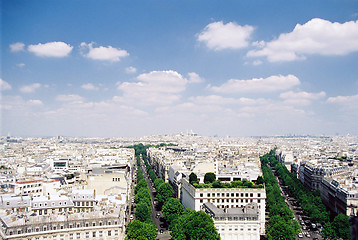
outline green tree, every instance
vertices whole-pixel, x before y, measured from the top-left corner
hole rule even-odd
[[[171,235],[174,240],[196,240],[200,239],[211,240],[219,240],[220,236],[215,228],[214,223],[212,219],[209,215],[202,211],[197,212],[193,210],[187,209],[178,219],[174,221],[174,224],[171,230]]]
[[[144,187],[140,189],[135,196],[135,203],[137,204],[141,202],[145,202],[148,206],[151,206],[151,199],[150,190],[148,188],[144,188]]]
[[[163,215],[165,218],[169,223],[170,224],[180,216],[182,215],[184,211],[184,207],[183,206],[178,199],[174,198],[169,198],[164,204],[162,209]]]
[[[216,180],[218,181],[214,181],[212,184],[212,187],[215,188],[223,188],[224,187],[221,181],[220,180]]]
[[[204,177],[204,183],[214,183],[212,182],[216,181],[216,177],[215,173],[209,172],[205,174]]]
[[[332,226],[335,232],[337,237],[342,239],[347,240],[351,239],[350,230],[350,224],[348,220],[349,217],[348,216],[341,213],[335,217],[332,223]]]
[[[257,177],[256,183],[257,185],[265,183],[264,182],[264,180],[262,176],[258,176],[258,179]]]
[[[196,182],[198,181],[197,175],[196,174],[192,172],[191,174],[190,172],[189,179],[189,183],[193,184],[191,183]]]
[[[330,222],[326,222],[323,227],[322,233],[322,237],[324,237],[324,239],[336,239],[336,234],[333,228],[331,223]]]
[[[170,198],[174,197],[174,191],[170,184],[167,183],[163,183],[158,187],[157,192],[157,198],[159,203],[163,204]]]
[[[270,220],[269,224],[270,226],[267,230],[268,239],[271,240],[295,240],[297,232],[293,224],[291,224],[279,216],[275,216]]]
[[[135,220],[128,224],[126,231],[126,240],[155,240],[157,235],[157,230],[155,225],[151,223],[147,223],[141,222],[137,220]]]
[[[153,183],[156,190],[158,190],[158,188],[163,182],[164,184],[164,180],[160,178],[156,178],[158,179],[155,179]]]
[[[150,206],[149,206],[145,203],[144,202],[140,202],[136,207],[135,216],[136,219],[142,222],[151,222],[151,214],[152,212]]]
[[[137,184],[135,188],[135,194],[142,188],[148,188],[148,185],[145,179],[141,179]]]

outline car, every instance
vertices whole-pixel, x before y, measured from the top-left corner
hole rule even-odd
[[[306,237],[309,238],[312,236],[308,233],[306,233]]]
[[[133,215],[130,215],[130,220],[133,220],[134,219]]]
[[[303,230],[307,230],[307,226],[305,225],[303,225],[302,228]]]
[[[303,234],[301,233],[299,233],[298,236],[299,238],[303,238]]]
[[[162,229],[160,229],[160,234],[163,234],[164,230]]]
[[[315,237],[314,239],[313,237],[313,240],[317,240],[319,239]]]

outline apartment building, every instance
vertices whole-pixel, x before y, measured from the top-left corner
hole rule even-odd
[[[214,204],[217,208],[222,209],[238,208],[246,206],[246,205],[256,203],[259,213],[258,219],[259,217],[260,226],[259,230],[260,234],[265,234],[265,205],[266,195],[265,188],[196,188],[189,183],[184,177],[181,181],[181,201],[184,207],[192,209],[198,211],[203,210],[204,203],[210,203]]]
[[[231,208],[223,209],[216,207],[212,202],[208,202],[203,204],[203,210],[211,216],[214,222],[214,224],[222,240],[260,240],[260,223],[259,218],[260,212],[256,204],[248,204],[242,207],[236,208]]]
[[[120,240],[125,238],[125,230],[123,224],[123,215],[124,211],[119,208],[112,208],[110,212],[98,211],[87,213],[79,213],[58,215],[54,214],[50,215],[38,215],[33,216],[29,213],[21,214],[12,214],[1,217],[0,235],[2,239],[30,240],[61,240],[84,239],[113,239]]]

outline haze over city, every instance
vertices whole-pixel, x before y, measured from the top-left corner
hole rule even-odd
[[[357,122],[358,112],[358,1],[352,1],[132,1],[31,1],[3,0],[2,5],[2,41],[1,46],[2,64],[0,84],[1,94],[1,135],[28,136],[139,136],[157,134],[174,133],[191,129],[203,135],[236,136],[254,136],[284,134],[358,134]]]

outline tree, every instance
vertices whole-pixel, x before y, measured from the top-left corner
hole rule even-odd
[[[164,184],[164,180],[160,178],[156,178],[158,179],[155,179],[153,183],[156,190],[158,190],[158,188],[163,182]]]
[[[157,198],[159,203],[163,204],[170,198],[174,197],[174,191],[170,184],[167,183],[163,183],[158,187],[157,192]]]
[[[337,237],[342,239],[347,240],[351,239],[350,230],[350,224],[348,220],[349,217],[348,216],[341,213],[335,217],[332,223],[332,226],[335,232]]]
[[[257,185],[265,183],[264,182],[264,180],[262,176],[258,176],[258,179],[257,177],[256,183]]]
[[[269,223],[270,227],[267,230],[268,239],[271,240],[277,240],[281,239],[290,240],[295,240],[296,238],[297,231],[294,226],[295,225],[291,224],[279,216],[273,216],[275,217],[271,218]]]
[[[216,176],[215,173],[209,172],[205,174],[204,179],[204,183],[212,183],[216,180]]]
[[[336,238],[336,234],[333,228],[331,223],[330,222],[326,222],[323,227],[322,233],[322,237],[324,237],[324,239],[334,239]]]
[[[157,230],[155,225],[151,223],[147,223],[141,222],[137,220],[135,220],[128,224],[126,231],[126,240],[155,240],[157,235]]]
[[[173,226],[171,230],[171,235],[174,240],[195,240],[199,239],[214,240],[219,240],[220,236],[215,228],[214,223],[212,219],[209,215],[202,211],[197,212],[193,210],[187,209],[176,221],[175,219]]]
[[[150,206],[149,206],[145,203],[144,202],[140,202],[136,207],[135,216],[136,219],[142,222],[151,222],[151,210]]]
[[[147,188],[141,188],[137,193],[135,196],[135,203],[137,204],[141,202],[145,202],[148,206],[151,206],[151,199],[150,190]]]
[[[137,194],[137,193],[140,189],[144,187],[144,188],[148,188],[148,187],[147,183],[145,179],[141,179],[143,180],[140,180],[137,184],[135,188],[135,194]]]
[[[224,187],[221,181],[220,180],[216,180],[218,181],[214,181],[212,184],[212,187],[215,188],[223,188]]]
[[[165,203],[162,209],[163,215],[170,225],[171,223],[182,215],[184,211],[184,207],[183,206],[178,199],[174,198],[169,198]]]
[[[190,172],[189,179],[189,183],[193,184],[191,183],[196,182],[198,181],[197,175],[196,174],[192,172],[191,174]]]

